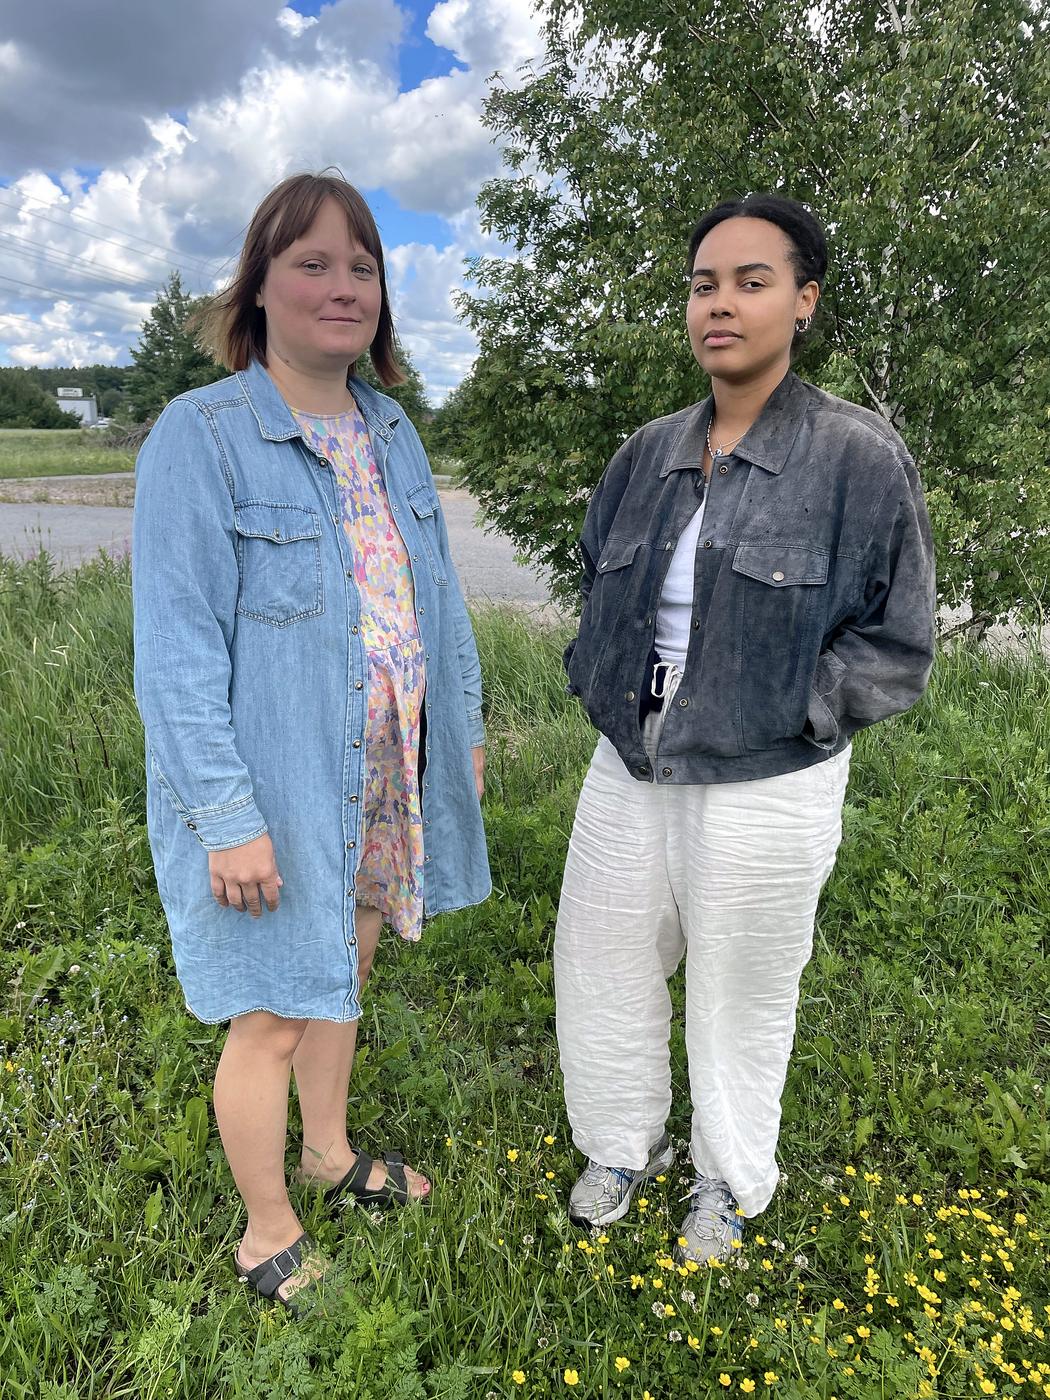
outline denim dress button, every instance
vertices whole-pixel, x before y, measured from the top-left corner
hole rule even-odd
[[[634,691],[630,690],[625,693],[625,700],[629,702],[635,700],[636,696]]]

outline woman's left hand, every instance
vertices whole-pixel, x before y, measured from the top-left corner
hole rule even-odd
[[[485,746],[477,746],[472,749],[472,759],[477,795],[480,801],[484,795],[485,751]]]

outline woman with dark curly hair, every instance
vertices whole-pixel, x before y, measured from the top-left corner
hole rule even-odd
[[[615,453],[590,502],[582,537],[583,605],[578,636],[566,654],[570,684],[601,734],[580,798],[565,871],[555,946],[558,1033],[567,1104],[576,1144],[590,1161],[570,1195],[572,1217],[599,1227],[624,1216],[640,1182],[670,1166],[669,975],[686,959],[686,1036],[692,1104],[691,1154],[695,1175],[678,1241],[679,1258],[701,1261],[727,1256],[742,1241],[741,1219],[764,1211],[778,1182],[776,1147],[801,974],[810,955],[817,900],[837,853],[853,732],[912,706],[924,690],[933,660],[934,573],[930,531],[915,466],[886,419],[807,384],[790,371],[793,347],[812,325],[827,268],[825,234],[804,206],[779,196],[754,195],[721,204],[700,219],[689,243],[687,329],[694,358],[712,382],[710,398],[641,428]]]

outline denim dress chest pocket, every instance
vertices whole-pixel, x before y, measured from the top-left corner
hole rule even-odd
[[[437,585],[447,586],[447,576],[442,560],[438,531],[438,503],[434,488],[426,482],[407,491],[407,497],[430,567],[433,580]],[[412,550],[414,560],[417,554]]]
[[[249,500],[234,504],[234,516],[240,584],[237,608],[238,615],[280,627],[321,614],[324,608],[320,517],[314,510],[298,505]]]
[[[738,597],[741,717],[744,741],[748,749],[763,750],[797,737],[803,729],[808,709],[808,687],[824,633],[830,553],[824,549],[798,545],[740,543],[731,558]]]

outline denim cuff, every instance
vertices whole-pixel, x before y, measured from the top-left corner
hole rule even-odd
[[[485,746],[485,729],[481,709],[467,712],[468,730],[471,748]]]
[[[242,845],[266,833],[268,829],[252,797],[250,797],[230,808],[222,811],[188,812],[180,815],[188,828],[208,851],[221,851]]]

